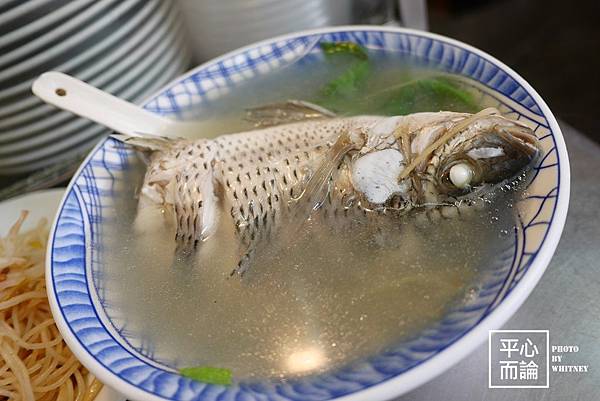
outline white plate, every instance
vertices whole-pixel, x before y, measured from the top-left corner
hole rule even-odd
[[[44,5],[44,3],[49,3],[49,0],[42,0],[40,1],[34,1],[24,2],[15,6],[10,7],[6,12],[0,14],[0,25],[7,23],[12,20],[19,18],[34,10],[38,7]]]
[[[5,46],[7,46],[14,42],[21,40],[31,34],[37,32],[40,34],[44,33],[48,30],[46,28],[66,17],[78,10],[88,5],[88,3],[92,3],[92,0],[86,0],[82,1],[67,3],[53,10],[44,16],[39,18],[32,22],[16,29],[4,35],[3,40]]]
[[[72,18],[65,23],[30,42],[0,57],[0,67],[4,70],[0,71],[0,81],[11,78],[21,72],[37,67],[52,58],[68,52],[69,48],[76,46],[118,19],[120,15],[124,13],[135,5],[136,0],[129,0],[112,9],[109,7],[111,2],[98,2]],[[54,45],[56,39],[72,31],[78,32],[72,35],[65,40],[61,40],[58,44]],[[24,61],[17,62],[24,57],[28,58]],[[95,22],[90,24],[90,20]],[[33,57],[27,57],[33,54]]]
[[[103,129],[97,126],[93,126],[84,133],[76,131],[71,135],[66,135],[56,138],[56,142],[42,146],[32,146],[32,150],[19,154],[6,154],[0,156],[0,168],[9,167],[25,163],[32,163],[55,154],[60,151],[75,145],[83,141],[98,135]],[[184,68],[183,64],[174,59],[179,48],[180,50],[180,44],[174,43],[169,43],[170,47],[161,59],[153,59],[155,66],[146,74],[149,79],[148,81],[139,78],[136,84],[131,86],[124,92],[119,95],[124,98],[129,98],[148,87],[154,78],[158,82],[165,81],[182,72]],[[156,75],[161,73],[169,64],[173,65],[163,75],[167,78],[163,80],[156,79]],[[85,120],[77,120],[68,126],[71,130],[73,125],[85,125],[89,123]],[[153,85],[154,89],[160,85]]]
[[[82,72],[76,76],[85,81],[94,76],[97,68],[105,68],[107,72],[89,81],[90,84],[120,97],[127,98],[128,94],[123,91],[134,82],[138,84],[144,79],[138,75],[145,69],[165,58],[165,53],[173,46],[172,41],[176,33],[165,30],[157,26],[156,33],[149,37],[136,49],[123,48],[130,51],[129,54],[121,54],[121,49],[116,50],[114,56],[108,57],[109,64],[104,60],[95,65],[88,71]],[[68,129],[67,124],[60,129],[50,129],[57,124],[72,118],[73,114],[64,112],[55,112],[53,115],[31,123],[20,126],[15,129],[5,131],[0,133],[0,142],[20,140],[2,147],[4,153],[20,151],[27,147],[36,145],[41,142],[45,142],[62,137]],[[18,140],[22,137],[27,137],[31,132],[43,130],[47,128],[50,130],[30,139],[26,138]],[[175,61],[178,53],[174,53],[170,58]],[[56,110],[52,106],[49,110]],[[64,71],[58,67],[58,71]]]
[[[168,10],[166,2],[162,7],[155,7],[153,3],[149,3],[134,16],[105,37],[89,46],[85,51],[80,52],[73,48],[65,52],[61,59],[62,63],[52,68],[58,71],[63,71],[75,74],[82,80],[86,80],[105,70],[107,66],[112,65],[125,55],[132,51],[132,48],[153,32],[158,30],[165,24],[160,25],[160,21],[164,19]],[[0,91],[0,100],[18,94],[24,93],[31,95],[30,88],[33,78]],[[104,53],[101,61],[92,64],[90,68],[80,71],[80,65]],[[146,21],[144,21],[150,13],[151,17]],[[33,71],[43,71],[39,67]]]
[[[55,148],[50,146],[43,148],[44,152],[36,153],[35,157],[31,160],[30,153],[24,153],[12,159],[13,163],[9,163],[5,164],[5,159],[0,159],[0,175],[17,174],[28,172],[50,165],[59,161],[68,159],[84,153],[91,149],[98,139],[100,134],[105,128],[97,125],[93,125],[83,131],[77,132],[71,134],[78,137],[79,142],[71,149],[65,151],[63,146],[58,148],[59,154],[56,153]],[[156,87],[161,87],[169,81],[175,76],[183,72],[189,61],[187,58],[183,60],[176,60],[170,63],[168,58],[159,63],[153,70],[149,72],[146,82],[147,86],[140,88],[136,85],[129,88],[128,93],[137,98],[144,98],[150,93],[154,91]],[[49,148],[55,152],[48,152]]]
[[[49,227],[55,216],[66,188],[58,188],[33,192],[28,194],[0,202],[0,236],[5,236],[13,224],[18,218],[22,210],[28,210],[29,214],[22,227],[25,230],[34,228],[40,218],[47,218]],[[122,401],[126,398],[105,385],[102,390],[94,401]]]
[[[24,229],[29,229],[34,227],[39,219],[44,218],[48,219],[48,223],[51,224],[66,188],[59,188],[33,192],[25,195],[13,198],[0,202],[0,236],[5,236],[10,228],[18,218],[22,210],[28,210],[30,213],[23,226]]]
[[[114,60],[107,73],[89,81],[91,85],[101,88],[122,98],[128,99],[143,85],[153,86],[148,79],[158,67],[167,61],[178,65],[186,55],[181,42],[181,28],[174,25],[172,12],[167,21],[161,26],[136,49],[128,55],[122,55],[119,60]],[[53,126],[72,117],[71,113],[56,113],[50,117],[20,127],[16,129],[0,132],[0,143],[11,140],[16,142],[3,146],[3,153],[20,151],[39,143],[62,139],[66,132],[73,131],[69,126],[72,122],[59,129],[50,129],[30,139],[21,137],[27,137],[32,131],[36,131]],[[82,80],[86,80],[87,72],[77,74]],[[33,98],[35,102],[39,102],[38,98]],[[1,154],[0,159],[5,158]],[[151,70],[144,74],[147,69]]]

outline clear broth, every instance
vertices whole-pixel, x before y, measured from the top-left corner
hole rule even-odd
[[[126,172],[131,189],[117,198],[115,223],[104,228],[104,265],[99,284],[110,301],[107,314],[134,346],[155,360],[175,368],[203,365],[231,369],[236,379],[283,378],[334,369],[383,350],[415,335],[440,319],[453,308],[465,303],[475,291],[478,276],[486,269],[486,260],[509,246],[512,239],[505,235],[514,225],[513,211],[509,207],[515,194],[507,194],[487,202],[485,207],[459,219],[441,220],[421,228],[412,217],[379,219],[376,224],[363,221],[342,221],[330,226],[314,221],[305,225],[300,232],[286,233],[285,227],[278,238],[260,248],[253,266],[243,278],[229,275],[235,265],[235,239],[227,225],[206,242],[197,257],[187,260],[173,260],[174,228],[166,225],[155,233],[141,236],[133,229],[137,201],[134,188],[139,188],[145,167],[139,162]],[[277,70],[242,83],[238,87],[190,114],[202,121],[203,127],[198,136],[213,136],[252,128],[243,118],[245,108],[292,98],[307,99],[316,94],[325,82],[339,74],[339,68],[317,60]],[[373,65],[377,72],[362,96],[402,81],[408,76],[426,76],[436,72],[381,55]]]

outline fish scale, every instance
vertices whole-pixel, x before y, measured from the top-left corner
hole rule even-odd
[[[224,184],[224,199],[239,235],[244,254],[253,242],[269,237],[273,228],[277,226],[296,198],[301,194],[303,187],[337,137],[348,128],[348,120],[334,120],[326,122],[312,122],[283,127],[277,127],[256,131],[250,134],[237,134],[215,139],[218,148],[216,166],[218,169],[219,181]]]

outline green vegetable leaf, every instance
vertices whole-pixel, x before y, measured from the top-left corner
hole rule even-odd
[[[365,100],[374,110],[386,115],[404,115],[419,112],[430,111],[435,112],[443,110],[462,112],[477,112],[479,108],[472,94],[463,88],[457,80],[442,76],[438,77],[418,79],[401,84],[367,96]]]
[[[179,371],[182,376],[204,383],[222,385],[232,385],[232,372],[228,369],[203,366],[198,367],[193,367],[183,368]]]
[[[352,64],[338,77],[328,83],[323,87],[321,92],[324,97],[333,97],[337,96],[346,97],[352,95],[357,90],[367,77],[370,71],[370,66],[368,61],[360,61]]]
[[[353,42],[320,42],[319,45],[322,50],[326,55],[341,54],[350,54],[362,60],[367,60],[368,56],[366,50],[361,46]]]
[[[377,88],[378,81],[366,50],[358,44],[350,42],[321,42],[320,47],[327,56],[330,66],[340,72],[338,76],[322,86],[316,98],[312,100],[314,103],[341,114],[371,113],[385,115],[404,115],[417,112],[430,111],[435,112],[443,110],[462,112],[475,112],[480,109],[472,94],[459,79],[444,75],[432,76],[424,78],[410,79],[410,74],[399,77],[401,84],[392,86],[369,94],[369,86]]]
[[[354,98],[363,85],[368,79],[371,72],[371,67],[366,49],[356,43],[350,42],[321,42],[320,47],[327,57],[331,65],[343,69],[341,74],[323,86],[319,92],[318,98],[314,102],[332,110],[340,109],[344,109],[348,100]]]

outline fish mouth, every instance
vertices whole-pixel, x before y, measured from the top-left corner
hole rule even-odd
[[[530,128],[526,126],[517,125],[515,126],[506,128],[498,133],[503,134],[507,134],[504,138],[506,142],[512,145],[516,149],[522,153],[529,156],[533,160],[537,154],[541,153],[541,147],[538,139]]]
[[[528,127],[520,124],[498,129],[493,133],[499,138],[499,146],[503,149],[504,156],[497,158],[498,162],[494,163],[500,170],[495,173],[499,173],[503,170],[503,174],[494,174],[497,178],[504,176],[498,181],[502,181],[518,175],[532,165],[539,157],[542,151],[539,141],[532,130]],[[489,168],[488,172],[492,173],[496,168]]]

